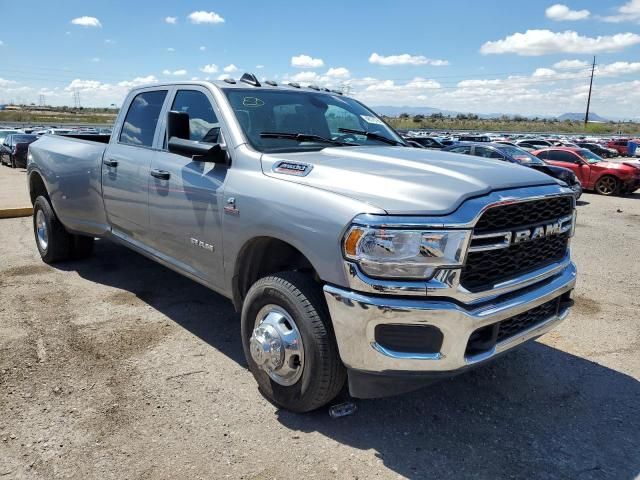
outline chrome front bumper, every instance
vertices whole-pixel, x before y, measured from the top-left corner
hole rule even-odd
[[[555,276],[525,289],[522,293],[506,295],[477,306],[470,305],[466,308],[457,303],[438,299],[429,300],[428,294],[421,298],[400,298],[395,296],[363,294],[325,284],[324,291],[331,316],[342,362],[350,369],[374,373],[395,372],[439,372],[456,371],[489,359],[526,341],[541,336],[566,318],[570,308],[563,308],[558,313],[536,325],[498,343],[491,350],[475,355],[464,355],[470,336],[476,330],[525,312],[552,300],[572,290],[576,281],[576,267],[570,260]],[[430,325],[439,328],[443,335],[443,341],[439,353],[412,353],[391,351],[378,344],[375,339],[375,327],[381,324]]]

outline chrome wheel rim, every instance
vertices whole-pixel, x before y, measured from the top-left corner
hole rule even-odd
[[[599,186],[598,190],[603,194],[607,195],[613,193],[613,192],[615,188],[615,180],[614,180],[610,178],[606,178],[599,181]]]
[[[250,351],[252,359],[259,368],[268,374],[271,379],[280,385],[287,386],[295,384],[301,377],[304,367],[304,348],[300,332],[291,315],[283,308],[277,305],[269,304],[264,307],[258,312],[250,340]]]
[[[37,240],[41,250],[46,251],[48,244],[48,234],[47,225],[44,214],[42,210],[38,210],[36,214],[36,228]]]

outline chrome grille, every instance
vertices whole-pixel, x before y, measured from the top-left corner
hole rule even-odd
[[[552,264],[564,258],[570,238],[570,232],[539,238],[521,243],[512,244],[505,248],[474,251],[469,252],[461,274],[461,286],[472,292],[478,292],[492,289],[497,284]],[[534,227],[572,215],[573,211],[573,198],[567,196],[503,205],[489,208],[478,221],[474,229],[474,235],[484,235],[494,232],[515,231],[519,229]]]

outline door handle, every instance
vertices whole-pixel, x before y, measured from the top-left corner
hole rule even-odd
[[[153,177],[164,180],[168,180],[171,176],[170,172],[164,170],[152,169],[150,173]]]
[[[105,159],[104,162],[105,165],[109,167],[116,167],[118,166],[118,162],[117,160],[109,159]]]

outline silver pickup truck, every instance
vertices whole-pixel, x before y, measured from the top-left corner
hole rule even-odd
[[[311,411],[333,400],[347,382],[352,397],[371,398],[406,392],[444,376],[456,374],[483,363],[552,329],[568,315],[577,272],[569,248],[575,225],[575,199],[566,185],[535,170],[494,160],[407,147],[403,139],[378,116],[358,101],[326,89],[262,82],[248,73],[238,81],[171,83],[133,89],[125,101],[110,136],[45,136],[29,146],[28,183],[34,208],[33,221],[36,245],[45,263],[89,256],[96,236],[118,242],[228,297],[241,314],[242,342],[248,366],[264,395],[279,406],[298,412]]]

